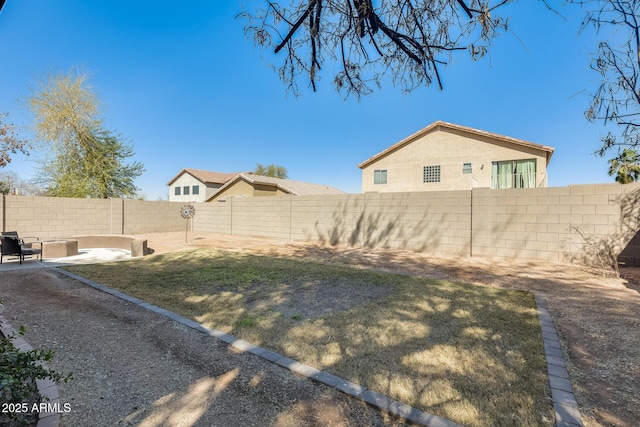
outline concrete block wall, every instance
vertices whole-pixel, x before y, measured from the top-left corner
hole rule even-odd
[[[203,206],[196,225],[197,229],[231,234],[263,236],[330,245],[343,245],[405,249],[448,256],[484,256],[506,258],[539,259],[561,262],[571,261],[590,262],[603,258],[610,249],[618,255],[629,243],[639,229],[640,184],[599,184],[527,189],[489,190],[395,193],[374,193],[321,196],[294,196],[263,198],[233,198],[222,204],[226,209]],[[204,209],[212,209],[225,225],[217,226],[211,223]]]
[[[195,204],[195,214],[193,220],[193,230],[223,234],[231,234],[231,211],[232,203],[228,202],[218,202],[204,203],[205,202]]]
[[[365,227],[368,231],[364,240],[365,246],[397,248],[448,256],[461,256],[469,254],[470,235],[471,191],[439,191],[437,192],[389,193],[373,194],[365,194],[365,210],[366,216]],[[373,227],[373,232],[368,230]]]
[[[170,202],[153,202],[133,200],[111,199],[67,198],[18,196],[4,196],[2,211],[2,226],[4,231],[17,230],[21,236],[36,236],[43,240],[80,235],[109,234],[136,234],[161,231],[177,231],[184,230],[185,224],[179,213],[181,204]]]
[[[326,196],[297,196],[238,198],[230,198],[224,203],[203,203],[196,206],[195,229],[203,231],[213,231],[237,235],[270,237],[294,241],[303,241],[328,245],[345,245],[371,247],[397,248],[449,255],[468,255],[470,250],[470,191],[444,192],[346,194]]]
[[[287,239],[291,239],[291,210],[292,196],[288,195],[284,196],[256,197],[239,197],[229,198],[227,202],[231,205],[232,216],[231,221],[231,234],[247,236],[261,236],[274,238]]]
[[[511,189],[503,190],[476,189],[473,193],[472,256],[491,256],[513,258],[547,259],[560,262],[560,255],[571,250],[569,239],[576,235],[569,230],[571,205],[560,205],[560,200],[567,201],[571,190],[567,187],[562,188]]]
[[[343,194],[328,196],[297,196],[292,199],[292,223],[290,239],[294,241],[306,241],[328,245],[359,244],[362,237],[357,231],[359,219],[363,211],[363,195],[357,194]]]
[[[122,201],[124,206],[124,217],[125,219],[122,234],[138,234],[162,231],[180,231],[185,230],[185,222],[180,213],[180,208],[186,203],[176,202],[133,200],[127,199]]]
[[[21,236],[36,236],[42,239],[49,239],[79,234],[109,234],[113,231],[119,233],[121,228],[122,220],[121,200],[115,199],[75,199],[44,197],[20,196],[4,196],[3,219],[2,223],[4,231],[18,231]]]
[[[623,254],[628,265],[640,265],[640,248],[635,248],[634,237],[640,228],[640,184],[601,184],[529,189],[449,191],[431,192],[350,194],[321,196],[233,197],[224,202],[198,203],[190,229],[224,234],[266,237],[323,244],[406,249],[446,256],[475,256],[589,262],[606,259],[607,253]],[[134,234],[184,230],[186,224],[180,213],[181,203],[110,199],[74,199],[16,196],[0,197],[1,223],[4,231],[16,230],[23,236],[38,236],[44,239],[83,234]]]
[[[640,184],[602,184],[544,188],[499,190],[479,189],[473,190],[472,255],[512,258],[543,259],[560,262],[567,261],[593,262],[595,258],[604,257],[608,247],[619,255],[638,230],[639,224],[637,218]]]

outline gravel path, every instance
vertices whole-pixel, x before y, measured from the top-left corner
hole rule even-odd
[[[16,328],[24,324],[28,329],[25,339],[35,348],[52,348],[57,353],[50,367],[65,373],[73,370],[75,380],[58,386],[62,402],[70,404],[72,412],[62,415],[61,426],[267,426],[360,426],[381,425],[398,426],[404,424],[336,391],[302,378],[250,354],[242,353],[213,338],[188,328],[164,317],[78,283],[51,269],[3,271],[0,280],[0,298],[6,305],[4,316]]]

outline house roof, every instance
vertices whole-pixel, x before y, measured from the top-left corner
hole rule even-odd
[[[478,136],[482,136],[517,145],[537,149],[546,152],[546,162],[548,164],[555,149],[552,147],[542,145],[506,136],[485,131],[450,123],[442,121],[437,121],[409,136],[368,159],[358,165],[359,168],[364,168],[376,161],[412,142],[418,138],[430,132],[437,130],[456,130],[472,134]]]
[[[258,175],[250,173],[240,173],[227,182],[205,201],[213,200],[218,195],[238,181],[243,180],[251,184],[258,184],[274,186],[283,191],[289,194],[296,195],[314,195],[337,194],[344,194],[344,192],[333,187],[319,184],[316,184]]]
[[[202,170],[188,168],[184,168],[174,177],[166,184],[169,186],[176,180],[185,173],[187,173],[191,175],[200,181],[206,184],[223,184],[227,182],[239,174],[239,172],[232,173],[228,173],[214,172]]]

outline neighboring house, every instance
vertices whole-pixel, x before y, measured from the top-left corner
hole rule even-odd
[[[404,139],[358,165],[362,172],[362,192],[395,192],[451,190],[465,190],[478,187],[499,189],[508,188],[530,188],[547,186],[547,166],[555,148],[441,121],[437,121],[423,129]]]
[[[208,198],[227,182],[238,175],[238,173],[222,173],[186,168],[181,170],[178,174],[167,183],[169,187],[169,201],[194,202],[202,202]]]
[[[249,173],[240,173],[227,182],[204,201],[225,201],[227,197],[238,196],[257,197],[262,196],[307,195],[344,194],[342,191],[330,186],[315,184],[257,175]]]

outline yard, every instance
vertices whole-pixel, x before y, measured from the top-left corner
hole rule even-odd
[[[550,400],[541,335],[533,294],[527,291],[476,285],[454,281],[428,278],[326,262],[316,262],[283,256],[199,248],[150,256],[125,262],[67,267],[70,271],[181,314],[206,325],[221,330],[354,382],[420,409],[468,426],[535,425],[553,425],[554,418]]]

